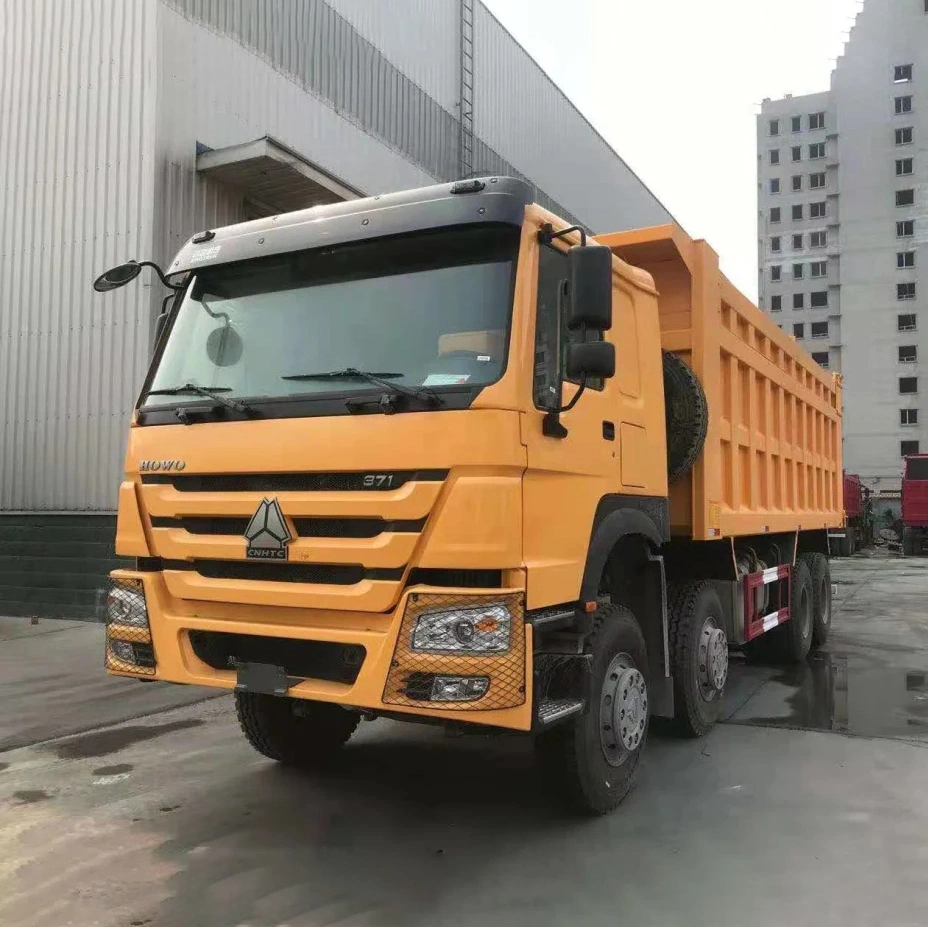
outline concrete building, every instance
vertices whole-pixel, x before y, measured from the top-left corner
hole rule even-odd
[[[540,203],[597,231],[666,222],[668,212],[479,0],[70,0],[4,0],[0,46],[0,403],[0,613],[93,615],[113,556],[113,513],[129,416],[146,367],[161,289],[127,288],[102,299],[89,286],[101,270],[132,257],[169,262],[178,246],[197,230],[335,200],[430,184],[478,173],[519,175],[534,185]]]
[[[844,375],[844,446],[846,470],[860,474],[865,484],[887,498],[898,494],[903,454],[928,451],[928,320],[924,312],[928,291],[928,115],[928,0],[866,0],[834,71],[829,92],[764,102],[758,122],[759,288],[761,305],[819,361]]]

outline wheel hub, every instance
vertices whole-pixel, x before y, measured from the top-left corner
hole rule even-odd
[[[630,657],[626,654],[618,654],[612,661],[605,675],[601,694],[600,717],[600,735],[602,752],[608,763],[613,766],[621,765],[632,752],[639,747],[644,736],[648,718],[649,703],[646,682],[641,672],[634,667]]]
[[[716,625],[715,620],[710,618],[704,625],[700,636],[698,666],[698,675],[701,688],[710,696],[721,693],[726,682],[729,662],[727,639],[724,631]]]

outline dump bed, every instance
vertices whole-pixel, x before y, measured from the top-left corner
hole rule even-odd
[[[928,455],[913,455],[905,458],[904,474],[902,486],[902,513],[903,525],[911,527],[928,527]]]
[[[720,273],[717,254],[703,241],[693,241],[675,224],[596,237],[624,260],[651,273],[658,291],[662,345],[688,362],[703,384],[709,406],[709,425],[705,448],[691,476],[670,487],[671,533],[701,539],[842,526],[843,520],[840,377],[828,373]]]
[[[844,491],[844,510],[848,519],[860,517],[861,512],[861,485],[859,475],[853,474],[845,474],[843,479]]]

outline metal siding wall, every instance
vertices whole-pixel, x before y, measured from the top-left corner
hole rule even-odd
[[[119,0],[6,0],[0,38],[0,290],[0,510],[113,510],[122,462],[111,450],[123,447],[131,405],[146,359],[149,317],[147,297],[136,287],[100,298],[91,291],[91,280],[108,265],[149,252],[154,108],[150,91],[154,81],[153,4],[148,0],[127,4]]]
[[[459,82],[458,62],[459,0],[328,0],[329,4],[357,30],[361,36],[380,50],[387,59],[444,108],[457,116],[458,112]]]
[[[475,13],[475,134],[500,157],[516,165],[552,198],[566,204],[593,231],[615,231],[672,221],[668,211],[584,118],[568,99],[484,6],[477,1]],[[475,155],[475,167],[484,166]]]

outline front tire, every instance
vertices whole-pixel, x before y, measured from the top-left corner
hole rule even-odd
[[[237,717],[242,730],[251,746],[264,756],[283,764],[303,768],[316,766],[331,758],[349,739],[360,721],[360,715],[342,708],[334,704],[245,692],[234,692]]]
[[[572,722],[539,737],[536,743],[539,761],[549,782],[573,809],[589,814],[601,815],[612,811],[627,795],[633,783],[647,735],[649,718],[648,665],[645,641],[633,613],[626,607],[613,604],[601,607],[596,614],[597,626],[593,636],[590,699],[585,711]]]
[[[728,645],[721,602],[715,589],[709,582],[693,582],[671,588],[668,598],[669,640],[674,691],[675,722],[685,736],[696,737],[706,734],[720,717],[722,695],[728,672]]]

